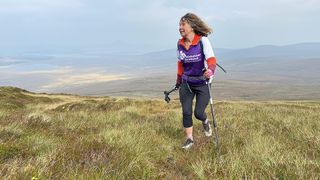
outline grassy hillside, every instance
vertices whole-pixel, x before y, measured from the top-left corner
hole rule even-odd
[[[53,178],[58,179],[140,178],[193,179],[204,179],[208,177],[217,179],[232,178],[272,178],[301,179],[319,178],[320,170],[320,102],[284,101],[253,102],[235,101],[219,101],[215,103],[221,146],[221,154],[220,158],[216,156],[212,138],[207,138],[203,135],[201,123],[195,121],[195,146],[190,151],[183,151],[180,147],[185,139],[182,129],[180,103],[174,99],[169,105],[161,100],[102,97],[87,97],[58,94],[53,95],[32,93],[16,88],[0,86],[0,178],[19,179],[29,179],[33,177],[41,179]]]

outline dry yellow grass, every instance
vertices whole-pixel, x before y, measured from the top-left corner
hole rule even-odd
[[[207,138],[203,135],[201,123],[195,121],[195,145],[190,151],[183,151],[180,147],[184,140],[181,118],[181,111],[179,102],[175,100],[168,104],[161,100],[102,97],[85,97],[69,95],[61,95],[37,94],[26,92],[16,88],[0,87],[0,177],[6,179],[29,179],[33,178],[46,179],[50,178],[61,179],[102,179],[117,178],[124,179],[128,178],[141,179],[145,178],[184,179],[237,179],[241,178],[286,179],[318,179],[320,172],[320,102],[302,101],[268,101],[264,102],[250,101],[219,101],[215,103],[221,146],[220,150],[221,156],[217,157],[213,143],[213,138]]]

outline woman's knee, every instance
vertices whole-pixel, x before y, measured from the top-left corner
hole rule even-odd
[[[198,110],[195,110],[194,114],[196,118],[203,121],[206,120],[207,117],[205,112],[201,110],[202,111]]]

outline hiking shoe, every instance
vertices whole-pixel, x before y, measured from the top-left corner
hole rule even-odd
[[[208,123],[203,123],[203,125],[205,136],[210,137],[212,134],[212,132],[209,121],[206,122]]]
[[[182,147],[182,148],[186,150],[192,147],[193,145],[193,140],[192,140],[188,138]]]

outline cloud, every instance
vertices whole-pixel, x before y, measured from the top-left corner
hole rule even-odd
[[[214,20],[219,20],[226,21],[224,20],[245,19],[257,19],[261,18],[268,19],[285,18],[289,18],[295,16],[299,16],[303,15],[320,10],[320,1],[316,0],[260,0],[256,1],[246,0],[240,0],[236,1],[230,0],[216,0],[214,1],[204,1],[197,3],[194,9],[202,15],[206,17],[207,16]]]
[[[282,40],[282,35],[290,32],[296,35],[286,36],[294,41],[309,41],[312,33],[302,33],[309,31],[312,23],[312,29],[319,29],[320,0],[259,0],[255,1],[247,0],[200,0],[196,1],[186,0],[182,1],[162,0],[153,1],[147,0],[120,0],[114,1],[96,0],[92,1],[86,0],[0,0],[0,19],[2,23],[1,34],[6,34],[1,40],[4,45],[0,47],[1,52],[52,51],[50,50],[64,51],[90,49],[100,48],[112,52],[143,52],[154,51],[174,47],[177,40],[180,36],[178,30],[178,22],[181,16],[188,12],[193,12],[197,14],[214,29],[217,34],[215,41],[219,46],[230,47],[244,47],[266,43],[264,39],[269,39],[268,43],[278,42]],[[248,44],[248,37],[253,33],[257,34],[256,42]],[[265,36],[266,32],[273,32],[275,28],[281,35],[272,37],[269,33]],[[293,32],[291,28],[299,25],[301,30]],[[315,42],[319,40],[317,34],[313,34]],[[232,37],[234,43],[225,43]],[[13,15],[4,13],[18,13]]]
[[[173,3],[169,3],[169,2],[165,0],[151,1],[141,0],[137,3],[136,1],[116,1],[111,4],[112,9],[109,12],[109,14],[113,13],[115,18],[119,18],[125,21],[140,23],[144,22],[145,23],[150,23],[157,24],[162,23],[160,24],[171,22],[176,18],[172,18],[182,16],[185,12],[190,11],[192,8],[181,6],[177,6]],[[118,10],[124,10],[125,12]]]
[[[48,12],[57,10],[60,11],[74,9],[76,9],[84,7],[84,3],[82,1],[78,0],[1,0],[0,3],[0,13],[27,13],[44,12]]]

